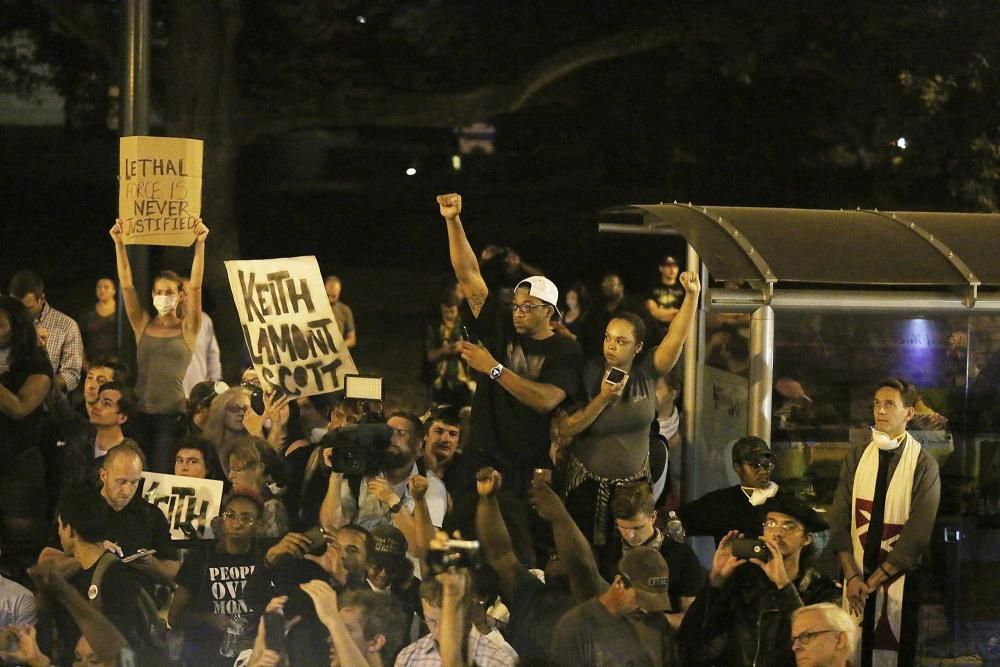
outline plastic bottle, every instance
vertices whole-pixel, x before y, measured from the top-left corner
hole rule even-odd
[[[229,617],[225,632],[224,638],[219,650],[220,655],[231,658],[235,658],[239,653],[241,649],[241,642],[245,628],[246,622],[240,614],[234,614]]]
[[[686,539],[686,532],[682,523],[675,511],[670,511],[668,514],[668,519],[666,523],[666,532],[669,537],[676,542],[681,543],[685,543]]]

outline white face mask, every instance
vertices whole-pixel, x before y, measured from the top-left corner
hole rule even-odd
[[[174,311],[177,301],[176,296],[172,295],[157,295],[153,297],[153,303],[154,307],[160,315],[168,315]]]
[[[872,429],[872,440],[880,450],[892,450],[897,448],[900,444],[900,442],[885,433],[875,429]]]

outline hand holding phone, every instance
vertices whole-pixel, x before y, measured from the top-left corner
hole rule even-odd
[[[285,618],[283,613],[280,611],[267,611],[263,616],[265,635],[265,644],[267,649],[280,653],[284,651],[285,647]]]
[[[753,559],[757,559],[765,562],[769,561],[771,557],[771,553],[766,544],[762,541],[758,539],[748,538],[734,538],[730,543],[733,556],[737,558],[746,560]]]
[[[609,384],[616,385],[621,383],[628,378],[628,374],[625,370],[615,367],[613,367],[608,370],[604,381]]]
[[[156,549],[141,549],[134,553],[121,559],[121,563],[130,563],[136,560],[150,556],[156,553]]]

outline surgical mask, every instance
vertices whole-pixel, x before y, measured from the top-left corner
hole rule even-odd
[[[176,296],[172,295],[157,295],[153,297],[153,303],[154,307],[160,315],[168,315],[174,311],[177,301]]]
[[[896,449],[900,444],[900,442],[885,433],[875,429],[872,429],[872,440],[880,450],[888,451]]]

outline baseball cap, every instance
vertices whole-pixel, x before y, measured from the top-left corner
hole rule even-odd
[[[764,518],[768,512],[776,512],[790,516],[802,523],[807,532],[814,533],[829,529],[829,525],[817,511],[791,494],[779,493],[766,501],[759,509]]]
[[[374,547],[368,558],[377,563],[395,562],[406,557],[407,549],[407,542],[405,537],[399,529],[390,525],[380,525],[373,528],[370,533]]]
[[[637,547],[626,552],[619,562],[618,570],[636,591],[637,602],[641,608],[649,612],[670,610],[672,607],[668,593],[669,577],[669,569],[663,557],[657,550],[647,547]]]
[[[673,256],[667,255],[661,259],[658,266],[671,265],[669,264],[678,265],[677,260]]]
[[[558,287],[550,280],[543,276],[532,276],[519,282],[515,288],[515,291],[522,289],[528,289],[528,294],[539,299],[552,306],[561,320],[562,316],[557,305],[559,296]]]
[[[206,380],[196,384],[192,389],[188,398],[188,403],[193,407],[208,407],[218,395],[220,395],[229,389],[229,385],[221,381]]]
[[[734,443],[732,453],[732,460],[734,464],[745,462],[750,463],[755,463],[765,457],[773,459],[776,458],[774,454],[763,440],[754,436],[749,436],[739,439]]]

